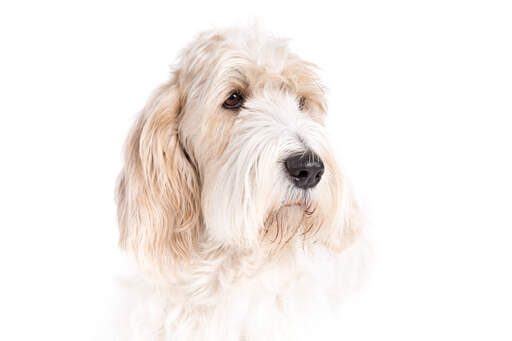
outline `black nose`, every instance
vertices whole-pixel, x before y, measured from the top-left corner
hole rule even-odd
[[[285,161],[285,166],[292,179],[293,183],[298,187],[304,189],[312,188],[318,184],[324,172],[324,165],[321,159],[315,154],[309,151],[303,154],[299,154],[288,157]]]

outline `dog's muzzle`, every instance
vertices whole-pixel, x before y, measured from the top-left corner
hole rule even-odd
[[[324,172],[324,164],[318,155],[308,150],[307,152],[290,156],[284,161],[285,167],[295,186],[303,189],[307,189],[315,187],[319,183]]]

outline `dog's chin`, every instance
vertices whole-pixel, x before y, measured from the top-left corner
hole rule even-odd
[[[270,211],[265,221],[262,238],[265,244],[270,246],[272,250],[276,251],[292,244],[295,240],[299,239],[303,241],[311,237],[319,228],[318,220],[316,216],[316,209],[315,204],[305,196],[297,200],[286,201]]]

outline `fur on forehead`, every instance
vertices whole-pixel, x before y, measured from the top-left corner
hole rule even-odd
[[[198,36],[195,41],[181,52],[178,62],[174,65],[174,73],[178,86],[187,97],[192,97],[210,103],[216,100],[222,100],[234,90],[238,90],[248,96],[253,92],[265,88],[275,88],[292,93],[307,100],[308,106],[317,113],[326,113],[325,87],[321,82],[316,73],[317,66],[301,59],[289,50],[287,39],[278,38],[258,28],[247,29],[237,28],[228,29],[204,32]]]

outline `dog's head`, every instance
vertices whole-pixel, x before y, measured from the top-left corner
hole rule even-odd
[[[262,34],[255,30],[227,30],[204,33],[182,53],[169,82],[158,89],[140,115],[128,139],[125,164],[119,179],[117,195],[121,245],[135,252],[138,259],[160,264],[188,258],[206,245],[227,249],[246,249],[266,247],[275,250],[298,241],[304,244],[319,243],[338,251],[351,242],[357,232],[355,208],[327,140],[324,125],[326,106],[323,89],[313,66],[289,52],[285,41]]]

